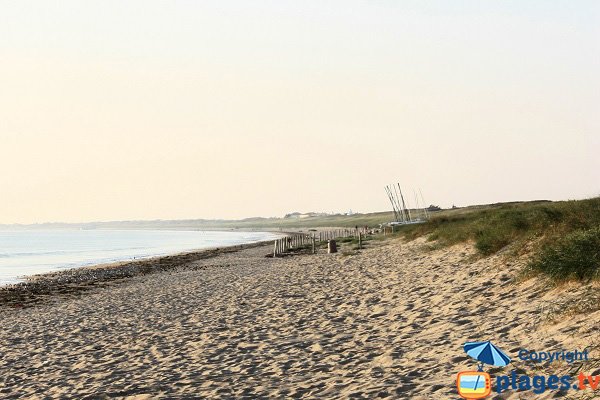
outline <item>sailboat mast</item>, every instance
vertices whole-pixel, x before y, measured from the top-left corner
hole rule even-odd
[[[429,215],[423,195],[421,190],[419,187],[419,191],[423,204],[423,211],[424,209],[426,219],[429,219]]]
[[[412,222],[412,218],[409,207],[407,208],[399,183],[397,183],[400,193],[400,194],[402,201],[403,206],[406,211],[408,215],[408,218],[409,222]]]
[[[406,222],[407,220],[407,216],[405,210],[404,202],[402,198],[402,205],[400,205],[401,194],[399,197],[398,190],[397,192],[395,185],[393,187],[396,194],[396,198],[399,204],[399,206],[402,211],[403,222]]]
[[[391,202],[393,209],[394,217],[397,222],[399,217],[396,208],[396,206],[392,198],[390,190],[388,186],[385,186],[386,193],[390,202]]]
[[[420,219],[424,219],[423,213],[419,204],[419,201],[415,190],[413,188],[413,192],[415,201],[415,209],[418,216],[417,218]]]

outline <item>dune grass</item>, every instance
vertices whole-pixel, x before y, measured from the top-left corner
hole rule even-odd
[[[560,281],[575,279],[580,280],[600,278],[600,226],[586,230],[577,230],[554,242],[546,244],[537,256],[530,264],[530,268],[535,271],[544,272],[554,279]]]
[[[545,273],[556,281],[575,279],[600,279],[600,197],[584,200],[556,202],[538,202],[503,204],[469,211],[446,212],[432,217],[428,223],[402,227],[399,233],[410,239],[425,235],[440,246],[445,246],[467,241],[474,241],[476,248],[481,255],[490,255],[505,249],[517,254],[533,248],[534,256],[528,267],[533,271]]]

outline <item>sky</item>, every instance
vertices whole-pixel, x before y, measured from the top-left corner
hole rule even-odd
[[[420,188],[427,203],[444,207],[535,199],[564,200],[600,196],[600,1],[564,1],[295,1],[52,1],[0,0],[0,223],[73,222],[120,220],[280,216],[292,211],[361,212],[391,210],[383,186],[398,181],[410,198]]]

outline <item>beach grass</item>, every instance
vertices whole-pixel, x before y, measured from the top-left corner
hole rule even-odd
[[[400,227],[398,234],[403,235],[410,240],[423,235],[439,246],[446,246],[473,240],[476,249],[484,257],[506,250],[518,255],[533,250],[533,257],[528,266],[531,271],[544,273],[556,281],[573,280],[600,279],[600,197],[576,201],[511,203],[494,205],[483,208],[467,210],[458,210],[454,213],[450,210],[433,216],[428,223]]]
[[[562,281],[575,279],[579,280],[594,279],[600,279],[600,225],[594,228],[586,230],[577,230],[570,233],[554,242],[549,243],[544,246],[536,257],[529,265],[532,270],[539,271],[547,274],[555,280]]]

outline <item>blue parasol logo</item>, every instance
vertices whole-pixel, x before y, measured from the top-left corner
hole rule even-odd
[[[468,342],[463,345],[464,351],[472,358],[478,361],[478,371],[466,371],[460,372],[457,376],[457,385],[458,393],[462,398],[470,400],[482,399],[488,396],[491,392],[491,378],[489,374],[483,371],[484,364],[503,367],[509,364],[511,360],[507,355],[489,341],[482,342]]]
[[[466,342],[463,347],[465,352],[472,358],[480,362],[478,370],[483,371],[483,365],[486,364],[499,367],[503,367],[509,364],[512,360],[505,353],[489,341],[482,342]]]

